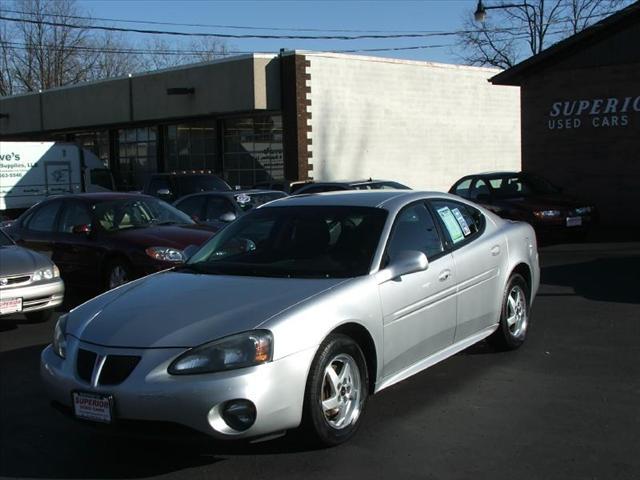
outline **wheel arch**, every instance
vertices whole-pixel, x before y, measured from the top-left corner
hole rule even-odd
[[[368,330],[361,324],[353,322],[350,322],[340,325],[328,334],[342,334],[347,336],[354,340],[360,347],[365,357],[369,380],[369,394],[374,394],[376,384],[378,363],[376,346],[372,336]]]
[[[525,280],[527,284],[527,297],[530,302],[533,294],[532,273],[530,267],[525,263],[518,263],[512,270],[510,276],[514,274],[520,274]]]
[[[120,261],[124,263],[130,267],[132,267],[132,263],[128,256],[123,253],[119,251],[108,251],[103,257],[100,266],[100,277],[103,281],[111,264],[116,261]]]

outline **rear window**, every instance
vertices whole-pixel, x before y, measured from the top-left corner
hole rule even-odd
[[[269,192],[267,193],[241,193],[234,195],[235,200],[240,208],[244,211],[248,211],[261,205],[266,203],[286,196],[285,192]]]
[[[215,176],[201,175],[188,175],[190,176],[175,177],[175,182],[178,188],[179,196],[206,191],[228,191],[232,189],[225,181]]]

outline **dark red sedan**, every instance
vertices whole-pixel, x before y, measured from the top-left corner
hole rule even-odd
[[[67,285],[103,290],[114,288],[133,279],[180,264],[185,260],[184,249],[190,245],[199,246],[215,234],[198,225],[188,216],[164,202],[147,195],[119,193],[96,193],[53,197],[37,204],[4,229],[18,244],[45,254],[51,258],[60,269],[62,277]]]
[[[500,172],[471,175],[461,178],[451,188],[449,192],[473,201],[486,207],[504,218],[529,222],[540,236],[548,238],[557,234],[568,235],[579,238],[584,237],[597,219],[597,210],[592,204],[572,198],[563,193],[562,189],[553,185],[545,179],[537,175],[523,172]]]

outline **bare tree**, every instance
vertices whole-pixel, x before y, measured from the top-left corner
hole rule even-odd
[[[96,24],[86,12],[81,11],[75,0],[6,0],[0,3],[0,11],[13,20],[0,20],[0,95],[9,95],[74,84],[85,81],[120,76],[135,72],[209,60],[226,55],[228,51],[225,42],[212,38],[204,38],[187,45],[179,44],[171,45],[161,39],[156,38],[153,43],[142,47],[131,44],[124,35],[93,29]]]
[[[515,4],[511,1],[500,0],[490,5],[503,7],[489,10],[488,21],[478,24],[472,20],[473,15],[470,10],[463,21],[464,31],[459,35],[458,48],[462,59],[468,64],[493,66],[501,68],[509,68],[528,56],[539,53],[550,45],[591,25],[617,9],[629,4],[633,0],[525,0],[521,3]]]
[[[11,61],[13,74],[16,82],[15,88],[26,91],[31,91],[76,83],[86,79],[96,58],[96,53],[90,49],[90,32],[87,25],[82,25],[78,19],[73,23],[84,28],[71,28],[64,26],[54,26],[45,22],[65,23],[65,19],[79,14],[72,0],[22,0],[14,3],[17,11],[25,12],[18,15],[23,22],[14,24],[13,30],[13,53]]]
[[[184,47],[182,43],[170,43],[163,39],[156,37],[145,45],[148,51],[141,60],[147,70],[153,70],[173,67],[185,64],[209,61],[229,55],[229,50],[226,43],[218,39],[210,37],[203,37],[192,41]]]

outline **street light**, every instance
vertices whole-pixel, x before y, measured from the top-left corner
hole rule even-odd
[[[474,17],[477,22],[483,23],[486,18],[486,10],[495,9],[503,9],[519,7],[529,8],[533,9],[535,14],[535,8],[531,5],[529,5],[526,1],[521,4],[505,4],[493,6],[485,6],[482,1],[483,0],[478,0],[477,8],[474,13]]]

